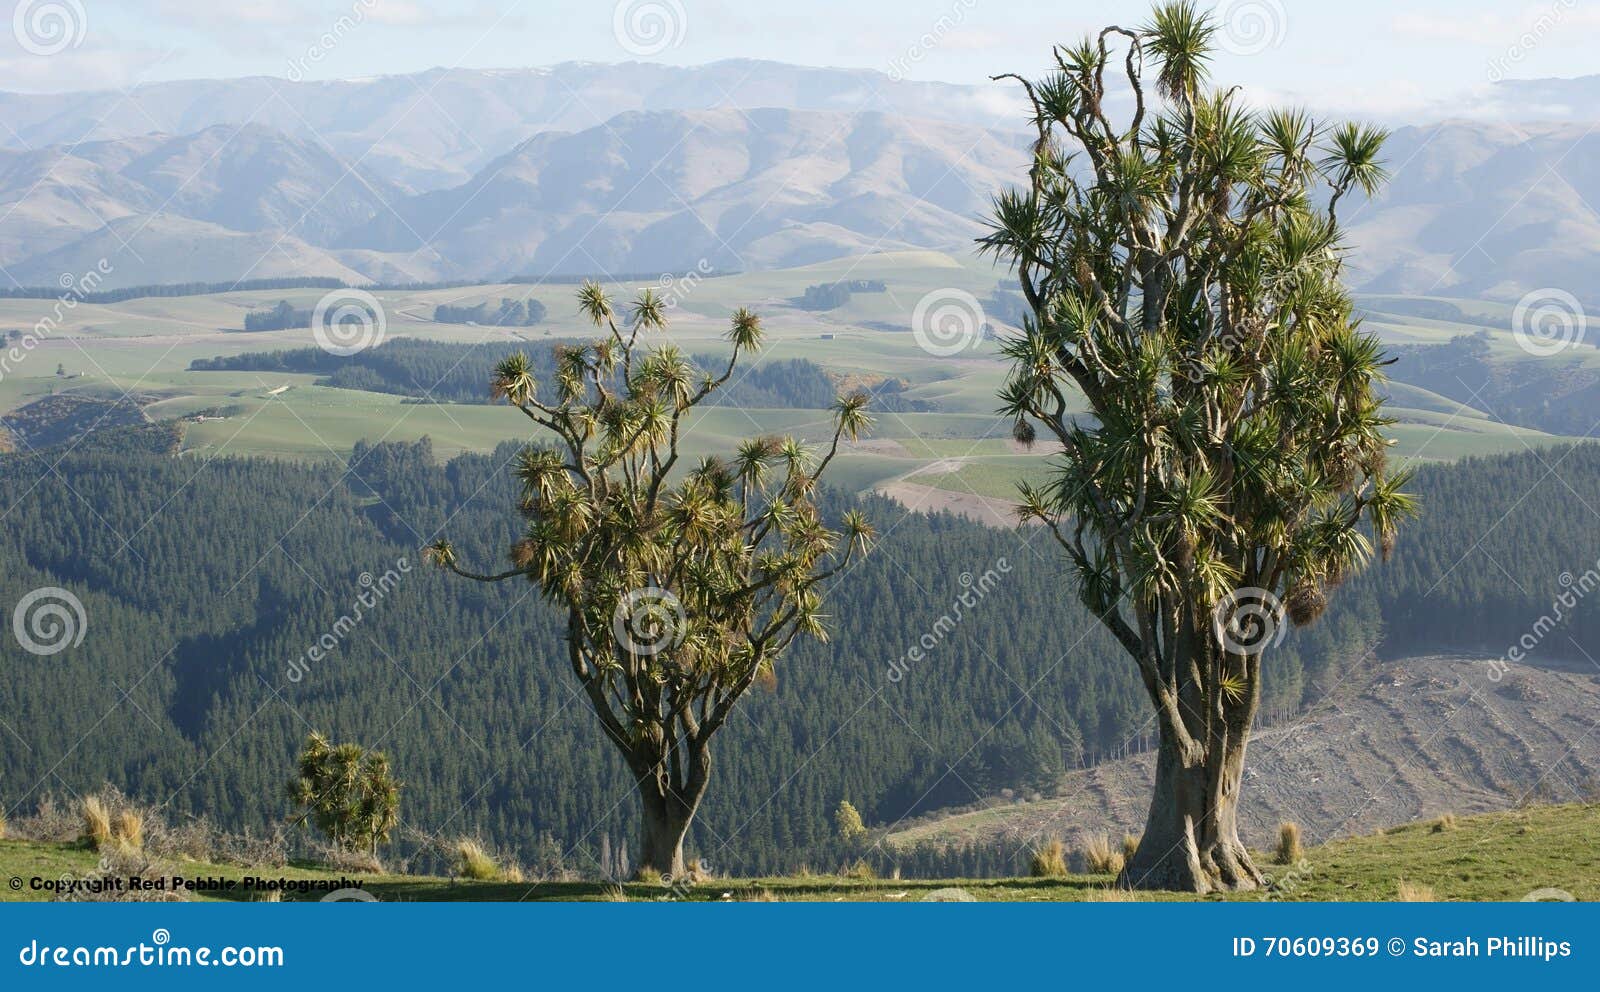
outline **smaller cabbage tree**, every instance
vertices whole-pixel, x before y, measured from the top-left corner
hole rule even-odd
[[[294,822],[302,823],[309,819],[337,848],[375,855],[379,846],[386,843],[399,820],[400,786],[392,776],[387,755],[352,743],[334,745],[322,733],[311,732],[297,760],[297,776],[287,785],[286,796],[301,812]]]
[[[825,584],[867,551],[874,532],[862,514],[850,510],[831,528],[818,504],[818,485],[845,441],[857,439],[870,425],[864,393],[840,397],[833,408],[831,437],[818,451],[792,437],[762,436],[745,441],[727,457],[686,458],[693,412],[729,384],[743,360],[760,348],[763,335],[760,318],[743,308],[733,314],[727,336],[732,354],[719,372],[702,373],[675,346],[646,344],[667,325],[665,302],[648,289],[621,315],[601,287],[588,282],[578,292],[582,310],[605,334],[587,345],[558,348],[553,383],[541,383],[526,355],[513,355],[495,369],[489,391],[537,425],[545,439],[522,450],[515,467],[525,532],[509,549],[510,569],[488,574],[463,569],[450,542],[442,539],[427,550],[432,561],[460,576],[486,582],[529,580],[566,615],[566,659],[600,724],[636,781],[641,803],[639,871],[683,876],[685,836],[711,781],[712,739],[753,685],[774,680],[777,661],[799,636],[827,639],[822,607]]]

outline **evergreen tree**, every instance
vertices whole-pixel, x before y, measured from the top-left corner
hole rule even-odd
[[[298,775],[288,786],[289,799],[303,811],[301,821],[308,817],[338,847],[375,854],[379,845],[386,843],[399,818],[399,787],[390,774],[387,755],[352,744],[333,745],[322,734],[310,733],[298,761]]]
[[[1162,4],[1140,31],[1114,27],[1054,54],[1058,72],[1026,87],[1037,132],[1027,186],[997,198],[992,232],[981,243],[1014,265],[1029,308],[1022,335],[1004,348],[1015,365],[1001,398],[1025,443],[1043,426],[1066,454],[1050,486],[1023,489],[1023,515],[1047,525],[1077,570],[1080,598],[1132,658],[1158,718],[1160,737],[1155,790],[1141,846],[1119,878],[1123,886],[1198,891],[1254,888],[1263,881],[1237,831],[1246,745],[1262,696],[1262,658],[1285,619],[1307,624],[1324,612],[1327,592],[1360,570],[1371,556],[1370,529],[1386,559],[1413,500],[1402,491],[1406,475],[1389,473],[1378,383],[1383,356],[1376,338],[1361,331],[1340,278],[1343,248],[1336,209],[1351,191],[1372,192],[1382,179],[1382,133],[1352,125],[1329,127],[1300,112],[1251,113],[1233,90],[1206,89],[1215,21],[1188,0]],[[1130,120],[1108,117],[1106,75],[1121,69],[1133,99]],[[1093,417],[1078,418],[1077,392]]]
[[[825,639],[819,586],[866,551],[872,530],[859,512],[845,514],[843,541],[823,523],[815,489],[845,438],[855,439],[868,424],[862,394],[839,399],[831,442],[820,459],[793,438],[762,437],[744,443],[731,462],[707,457],[677,482],[668,481],[679,464],[685,416],[730,380],[743,355],[761,346],[760,319],[745,309],[734,314],[728,336],[733,352],[721,375],[695,381],[693,367],[675,347],[647,348],[641,338],[665,328],[665,306],[651,290],[640,295],[621,329],[610,298],[596,284],[585,284],[579,295],[584,311],[609,336],[558,352],[557,395],[547,403],[527,357],[515,355],[497,367],[490,389],[553,437],[553,446],[525,448],[516,467],[527,532],[509,551],[513,568],[490,576],[461,569],[451,543],[441,540],[428,549],[434,562],[460,575],[488,583],[519,578],[533,582],[566,613],[567,660],[608,738],[623,755],[640,793],[642,815],[638,868],[677,878],[685,872],[683,842],[711,779],[711,741],[757,679],[771,679],[777,660],[801,634]]]

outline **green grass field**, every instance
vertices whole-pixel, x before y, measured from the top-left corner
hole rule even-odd
[[[1462,818],[1445,828],[1436,822],[1410,824],[1373,835],[1338,840],[1307,851],[1302,862],[1290,867],[1271,865],[1267,853],[1258,856],[1263,871],[1275,881],[1273,891],[1212,896],[1211,900],[1395,901],[1404,882],[1413,898],[1447,901],[1520,901],[1539,891],[1543,898],[1561,898],[1560,893],[1582,901],[1600,900],[1600,806],[1567,805],[1538,807]],[[1170,900],[1192,898],[1173,893],[1125,893],[1114,889],[1110,875],[1077,875],[1053,879],[956,879],[934,880],[864,879],[819,874],[757,879],[714,879],[692,886],[632,883],[620,886],[589,882],[481,882],[435,877],[380,874],[359,876],[363,888],[382,901],[667,901],[920,901],[941,890],[958,889],[978,901],[1085,901]],[[45,900],[50,894],[32,890],[31,878],[81,877],[95,867],[97,855],[83,846],[0,840],[0,875],[24,880],[22,891],[0,890],[4,900]],[[341,873],[305,864],[264,870],[186,861],[173,870],[186,877],[337,880]],[[252,899],[254,894],[241,888],[221,896],[201,895],[204,899]],[[285,900],[320,898],[320,893],[300,896],[290,893]]]
[[[994,413],[1006,368],[990,340],[952,358],[924,353],[909,330],[910,313],[926,292],[953,287],[986,299],[1006,276],[987,261],[932,252],[896,252],[841,259],[788,270],[618,285],[621,299],[648,285],[676,300],[667,337],[689,351],[718,352],[728,312],[749,305],[766,317],[768,343],[759,361],[807,358],[842,376],[889,376],[905,380],[907,396],[937,404],[938,413],[879,413],[873,445],[851,451],[838,464],[833,484],[854,492],[905,482],[967,496],[1010,500],[1017,481],[1039,475],[1049,449],[1023,453],[1009,447],[1007,426]],[[520,417],[484,405],[407,403],[393,396],[315,386],[315,376],[187,371],[193,359],[314,345],[309,330],[245,333],[243,314],[285,298],[298,307],[312,307],[324,291],[304,289],[244,292],[76,306],[37,348],[0,371],[0,414],[59,390],[115,397],[125,391],[151,398],[151,417],[181,416],[210,407],[236,407],[234,415],[189,426],[184,452],[198,458],[232,454],[319,460],[343,458],[357,441],[431,439],[441,458],[525,437]],[[593,335],[577,312],[572,284],[536,286],[494,285],[377,294],[387,316],[387,338],[419,337],[508,352],[531,339]],[[1442,461],[1563,443],[1569,439],[1494,422],[1483,413],[1416,387],[1396,384],[1390,410],[1400,421],[1391,431],[1397,458]],[[1510,332],[1510,307],[1485,302],[1374,297],[1363,302],[1375,314],[1368,324],[1393,343],[1440,342],[1489,327],[1491,346],[1504,357],[1525,360]],[[726,452],[753,433],[780,432],[820,440],[828,427],[820,411],[716,410],[697,422],[691,454]],[[497,300],[502,297],[537,298],[548,310],[547,322],[532,328],[490,328],[433,323],[433,306]],[[882,279],[889,291],[858,294],[837,310],[815,313],[794,306],[807,285],[843,279]],[[54,306],[54,301],[0,300],[0,330],[31,327]],[[1440,309],[1455,320],[1413,315]]]

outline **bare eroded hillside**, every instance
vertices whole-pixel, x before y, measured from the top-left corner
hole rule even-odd
[[[1467,814],[1508,808],[1529,799],[1569,803],[1592,793],[1600,777],[1600,667],[1582,660],[1565,669],[1516,666],[1493,680],[1489,658],[1426,657],[1374,664],[1369,681],[1338,686],[1312,711],[1288,723],[1259,731],[1249,750],[1244,810],[1246,841],[1254,846],[1269,847],[1281,820],[1296,820],[1315,842],[1451,813]],[[1084,835],[1103,831],[1115,837],[1141,831],[1152,780],[1154,753],[1146,753],[1068,774],[1057,797],[1034,802],[997,802],[951,815],[909,822],[890,836],[893,842],[994,842],[1023,848],[1055,835],[1075,846]]]

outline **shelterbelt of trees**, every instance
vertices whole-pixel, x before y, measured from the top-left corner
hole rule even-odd
[[[319,348],[289,349],[194,360],[190,371],[251,371],[320,374],[324,385],[402,395],[454,403],[486,403],[491,400],[485,386],[496,364],[513,351],[523,352],[546,387],[554,379],[558,349],[578,342],[556,340],[522,343],[514,349],[501,345],[470,346],[408,338],[399,338],[352,355],[336,355]],[[773,359],[741,371],[740,377],[708,401],[713,405],[752,408],[826,409],[835,398],[836,386],[823,368],[805,359]],[[928,405],[900,397],[901,383],[889,379],[875,387],[872,402],[876,410],[912,410]],[[712,369],[726,362],[714,356],[696,355],[691,359],[700,369]]]
[[[108,782],[177,816],[201,813],[225,828],[265,830],[289,813],[281,791],[309,728],[386,751],[405,790],[402,827],[481,834],[506,850],[553,852],[580,870],[636,837],[630,778],[577,699],[562,656],[561,619],[525,583],[468,584],[419,566],[419,548],[447,527],[465,557],[493,562],[514,537],[503,507],[516,497],[505,466],[514,448],[437,463],[427,443],[357,447],[345,468],[224,457],[205,462],[100,448],[0,456],[0,602],[7,610],[36,588],[59,585],[83,602],[82,644],[44,658],[0,637],[0,710],[16,732],[0,737],[0,803],[20,813],[45,793],[85,792]],[[873,827],[1000,791],[1049,792],[1061,770],[1122,749],[1145,717],[1142,690],[1108,634],[1061,590],[1060,559],[1035,528],[1009,532],[834,496],[828,512],[861,507],[883,535],[876,553],[841,578],[829,597],[832,643],[799,642],[771,689],[756,691],[726,731],[715,789],[695,822],[689,849],[722,872],[773,872],[826,863],[835,851],[833,810],[847,798]],[[1389,565],[1342,587],[1320,623],[1294,633],[1267,661],[1264,713],[1295,707],[1367,657],[1464,648],[1497,656],[1525,639],[1564,588],[1559,577],[1595,568],[1592,511],[1572,493],[1600,491],[1600,447],[1585,446],[1425,468],[1414,483],[1428,510],[1403,536]],[[1581,598],[1528,654],[1600,640],[1600,608]],[[992,571],[981,599],[961,606],[963,592]],[[935,645],[909,666],[903,660],[937,630]]]

